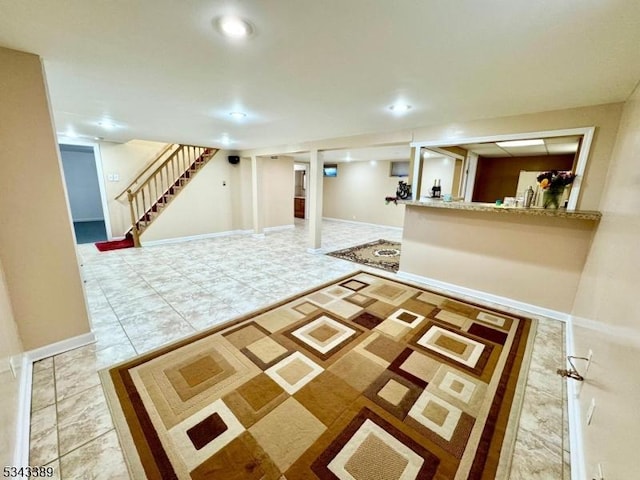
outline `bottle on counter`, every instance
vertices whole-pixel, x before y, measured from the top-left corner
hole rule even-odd
[[[534,195],[534,191],[532,187],[533,186],[529,186],[527,190],[524,192],[523,199],[523,207],[526,208],[530,208],[531,206]]]
[[[432,197],[435,198],[440,198],[441,194],[441,192],[440,179],[436,179],[435,181],[434,179],[434,185],[432,188]]]

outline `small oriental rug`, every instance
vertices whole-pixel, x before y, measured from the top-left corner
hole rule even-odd
[[[133,479],[276,479],[297,480],[328,479],[385,480],[408,479],[503,479],[507,477],[534,332],[533,320],[485,308],[361,271],[229,323],[101,372],[101,377]]]
[[[372,267],[396,273],[398,271],[401,251],[401,243],[381,239],[376,241],[332,252],[327,253],[327,255],[361,264]]]

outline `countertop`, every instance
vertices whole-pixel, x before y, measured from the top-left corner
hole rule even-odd
[[[583,211],[577,210],[569,211],[563,208],[555,209],[512,207],[496,206],[495,204],[457,201],[447,202],[443,200],[428,199],[422,201],[402,200],[398,200],[398,204],[421,207],[468,211],[487,212],[521,215],[555,217],[584,220],[599,221],[602,215],[599,211]]]

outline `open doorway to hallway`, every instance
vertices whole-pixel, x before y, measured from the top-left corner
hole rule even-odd
[[[94,150],[92,146],[60,144],[60,148],[64,177],[75,234],[77,244],[93,243],[108,240],[107,230],[105,222],[105,216]]]

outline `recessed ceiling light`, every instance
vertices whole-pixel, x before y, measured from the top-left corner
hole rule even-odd
[[[218,18],[216,23],[219,30],[225,37],[236,39],[247,38],[253,31],[251,25],[246,21],[238,17],[230,16]]]
[[[509,147],[522,147],[540,145],[544,145],[544,140],[540,139],[532,139],[528,140],[518,140],[510,141],[496,142],[497,146],[506,148]]]
[[[412,107],[411,105],[407,104],[398,103],[392,105],[388,107],[392,112],[400,114],[408,112]]]
[[[223,134],[223,135],[220,139],[220,143],[224,145],[230,145],[232,142],[228,135]]]
[[[236,111],[232,112],[229,113],[229,114],[232,118],[239,119],[245,118],[247,115],[247,114],[242,112]]]
[[[97,125],[107,130],[112,130],[118,127],[117,126],[117,125],[110,120],[102,120],[97,123]]]

